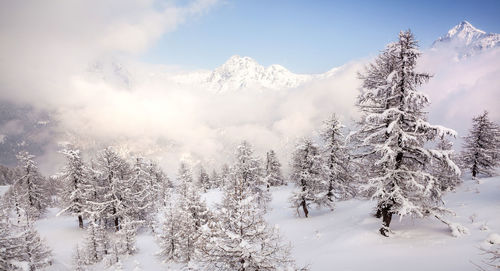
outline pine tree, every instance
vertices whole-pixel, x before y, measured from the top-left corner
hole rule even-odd
[[[289,255],[289,247],[282,245],[277,230],[268,226],[263,218],[263,211],[253,198],[255,195],[240,174],[234,172],[230,178],[231,187],[225,186],[223,205],[219,207],[216,216],[219,220],[212,220],[204,227],[200,243],[200,255],[199,259],[204,265],[204,270],[294,270],[294,264]]]
[[[39,270],[52,264],[52,259],[51,250],[46,246],[36,230],[34,229],[32,225],[28,225],[25,229],[23,236],[23,242],[25,250],[25,258],[24,260],[28,263],[29,269],[31,271]]]
[[[220,177],[216,170],[214,169],[213,169],[209,179],[210,181],[210,186],[213,188],[219,188],[220,181]]]
[[[447,166],[446,161],[439,160],[434,162],[431,166],[431,173],[439,180],[441,191],[445,192],[446,191],[453,191],[462,181],[459,175],[452,169]],[[444,138],[439,140],[436,146],[436,149],[445,152],[450,158],[454,163],[457,159],[454,155],[453,146],[452,142]]]
[[[21,207],[31,219],[36,219],[43,213],[50,202],[48,195],[45,178],[39,173],[37,165],[33,160],[34,156],[29,154],[28,152],[20,152],[17,156],[23,170],[23,175],[15,183],[12,188],[17,190],[18,197],[17,201]]]
[[[463,147],[464,149],[461,159],[464,166],[470,171],[474,179],[479,175],[493,176],[495,167],[499,164],[500,150],[500,129],[498,125],[489,120],[487,111],[484,111],[484,113],[474,118],[473,119],[473,126],[469,133],[465,138]]]
[[[170,199],[165,208],[163,218],[164,216],[165,220],[162,225],[162,232],[159,237],[159,241],[161,249],[160,254],[163,258],[165,262],[173,261],[177,261],[180,257],[180,244],[181,240],[180,233],[180,226],[178,222],[180,216],[179,210],[174,206],[173,199]]]
[[[150,186],[153,192],[152,194],[156,198],[152,201],[157,203],[155,208],[158,208],[162,206],[165,206],[165,202],[170,193],[170,190],[174,187],[171,181],[168,177],[155,162],[151,161],[150,160],[148,170],[151,177],[150,182],[151,180]]]
[[[127,217],[123,220],[122,225],[122,229],[117,233],[118,237],[118,244],[117,244],[120,248],[120,252],[124,254],[132,255],[136,253],[137,250],[136,245],[136,235],[138,223],[136,221],[132,221]]]
[[[326,173],[323,164],[323,160],[318,146],[309,139],[303,139],[298,144],[293,154],[291,166],[292,166],[290,180],[294,183],[296,187],[290,199],[292,206],[297,209],[297,213],[299,213],[298,209],[302,207],[305,217],[308,217],[310,204],[314,204],[318,206],[326,206],[331,207],[331,201],[328,199],[327,194]]]
[[[19,270],[15,263],[23,261],[24,257],[24,246],[22,245],[23,241],[22,237],[16,232],[14,226],[10,223],[9,218],[10,213],[8,207],[3,203],[4,198],[0,198],[0,270]]]
[[[198,179],[198,184],[202,187],[204,192],[208,191],[207,190],[212,188],[211,185],[210,178],[205,169],[203,166],[200,166],[199,170]]]
[[[178,181],[180,182],[180,186],[177,210],[179,211],[178,215],[179,231],[178,235],[179,239],[178,250],[179,260],[183,262],[188,262],[193,259],[196,249],[197,243],[200,233],[200,227],[207,223],[209,217],[208,210],[204,202],[201,200],[200,191],[197,185],[193,182],[189,168],[186,164],[181,163]]]
[[[345,200],[351,198],[355,195],[355,190],[353,186],[353,180],[352,173],[350,169],[350,161],[349,152],[345,144],[345,138],[342,132],[344,127],[334,114],[329,119],[324,122],[320,134],[324,144],[322,151],[323,152],[326,170],[328,177],[328,190],[327,194],[328,200],[332,202],[335,200]]]
[[[260,160],[258,157],[254,156],[252,147],[248,142],[244,141],[239,145],[237,146],[236,161],[234,165],[232,174],[236,174],[243,182],[243,183],[249,187],[251,192],[255,195],[254,198],[259,206],[265,210],[268,203],[271,199],[271,196],[264,181],[262,168]]]
[[[136,157],[130,178],[128,182],[124,182],[123,189],[123,198],[128,209],[126,214],[128,221],[135,221],[136,223],[143,222],[150,222],[150,217],[153,213],[155,209],[154,204],[158,196],[158,191],[156,187],[156,183],[153,179],[156,177],[150,175],[147,165],[142,157]]]
[[[85,261],[85,257],[84,252],[78,245],[75,248],[75,249],[72,259],[73,257],[73,270],[76,271],[85,271],[88,269],[84,266],[88,263]]]
[[[84,163],[80,155],[80,151],[76,149],[66,149],[60,152],[66,156],[67,163],[61,175],[61,177],[63,184],[63,188],[60,194],[64,205],[64,207],[59,213],[67,212],[76,215],[78,218],[79,227],[83,229],[83,221],[84,211],[87,206],[86,203],[89,195],[88,172]]]
[[[281,164],[278,160],[276,154],[273,149],[266,153],[266,159],[265,178],[264,182],[266,183],[268,187],[271,186],[278,186],[285,185],[286,183],[283,177],[281,170]]]
[[[389,44],[379,57],[367,69],[360,77],[363,81],[361,92],[358,98],[357,104],[363,114],[360,129],[352,134],[360,143],[356,152],[367,171],[366,189],[372,191],[372,198],[377,199],[377,208],[382,217],[383,223],[380,232],[383,236],[388,236],[389,227],[393,214],[418,216],[437,215],[443,212],[439,181],[436,177],[425,170],[427,165],[433,160],[441,160],[458,175],[459,171],[446,151],[427,149],[425,143],[429,140],[442,138],[446,135],[455,135],[454,131],[442,127],[429,124],[426,120],[426,113],[423,109],[429,102],[428,97],[416,89],[429,80],[430,74],[415,72],[417,60],[420,55],[417,42],[410,31],[399,33],[399,41]]]
[[[129,181],[131,172],[129,164],[110,148],[107,148],[100,152],[96,160],[97,164],[97,169],[100,174],[99,187],[97,187],[101,205],[105,205],[104,212],[100,218],[104,218],[113,221],[116,232],[120,230],[120,221],[127,213],[129,211],[126,200],[127,200],[125,193],[128,192],[131,186]]]

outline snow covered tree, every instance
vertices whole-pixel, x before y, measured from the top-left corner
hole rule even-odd
[[[66,149],[61,152],[67,158],[67,163],[61,175],[63,185],[62,190],[60,193],[64,207],[60,213],[67,212],[76,215],[78,218],[79,227],[83,229],[83,218],[87,200],[89,195],[88,172],[84,163],[80,155],[80,151],[76,149]]]
[[[124,254],[133,255],[137,251],[136,244],[136,236],[137,228],[139,224],[135,221],[130,220],[130,218],[126,217],[122,222],[122,226],[121,230],[117,233],[118,237],[117,244],[120,248],[120,252]]]
[[[75,248],[75,250],[72,257],[73,261],[73,270],[76,271],[85,271],[88,269],[84,266],[87,264],[85,260],[85,258],[84,251],[77,245]]]
[[[210,179],[211,187],[214,188],[218,188],[220,183],[220,177],[216,170],[214,169],[213,169],[209,179]]]
[[[102,260],[105,256],[109,254],[111,246],[109,238],[104,227],[104,226],[97,224],[93,218],[89,222],[87,229],[87,235],[85,241],[85,246],[82,251],[84,255],[85,261],[88,264],[93,264],[98,262]]]
[[[266,163],[265,174],[264,183],[266,183],[268,187],[271,186],[278,186],[285,185],[286,183],[283,177],[281,170],[281,164],[278,160],[276,154],[273,149],[266,153]]]
[[[150,217],[153,213],[155,209],[154,205],[158,195],[158,190],[156,190],[156,182],[153,181],[154,177],[150,175],[147,165],[142,157],[137,157],[132,169],[132,173],[128,182],[124,182],[123,189],[123,199],[126,203],[128,210],[126,215],[129,222],[136,221],[136,223],[150,221]]]
[[[321,153],[318,146],[309,139],[305,138],[298,143],[292,156],[290,181],[294,183],[296,187],[290,199],[292,206],[297,209],[297,213],[299,213],[299,207],[303,210],[305,217],[308,217],[310,204],[314,204],[319,207],[322,206],[332,207],[332,202],[327,198],[328,187],[326,183],[326,174]]]
[[[484,111],[484,113],[474,118],[473,119],[473,126],[469,133],[465,138],[463,146],[464,150],[462,154],[462,164],[470,171],[474,179],[479,174],[486,176],[492,176],[495,168],[499,163],[500,153],[500,129],[498,125],[488,119],[488,111]]]
[[[328,178],[328,187],[327,198],[332,202],[335,200],[345,200],[351,198],[355,195],[355,190],[353,186],[353,180],[352,173],[350,169],[350,162],[349,151],[345,144],[345,138],[342,130],[344,127],[334,114],[324,122],[320,134],[324,144],[322,151],[324,156],[325,168]]]
[[[153,191],[152,195],[156,195],[156,199],[153,200],[153,202],[156,202],[156,208],[158,208],[165,205],[165,201],[170,194],[172,188],[174,187],[172,182],[168,177],[155,162],[151,161],[150,160],[148,170],[151,177],[150,182],[151,180],[150,186]]]
[[[25,252],[25,256],[24,261],[28,262],[29,270],[32,271],[39,270],[52,264],[52,257],[51,250],[45,245],[44,240],[41,239],[37,231],[33,227],[32,225],[28,225],[25,229],[23,235],[23,243]]]
[[[232,174],[229,181],[234,185],[225,188],[223,205],[217,208],[216,220],[212,220],[204,227],[200,243],[200,254],[199,259],[204,265],[204,270],[294,270],[294,264],[289,255],[289,247],[281,244],[277,230],[269,226],[263,219],[263,211],[253,198],[255,195],[240,174]]]
[[[23,261],[24,249],[22,237],[19,236],[12,225],[9,220],[9,209],[3,201],[4,199],[0,197],[0,270],[18,270],[15,263],[18,262]]]
[[[205,192],[209,189],[212,188],[210,178],[205,169],[203,166],[200,166],[199,170],[198,179],[198,184],[202,187],[204,192]]]
[[[23,170],[23,174],[20,179],[17,180],[11,188],[15,189],[18,196],[17,201],[26,214],[31,219],[36,219],[43,213],[50,202],[50,199],[48,195],[45,179],[39,172],[36,164],[33,160],[34,156],[29,154],[28,152],[20,152],[17,156]]]
[[[426,172],[426,166],[433,160],[440,160],[458,176],[459,169],[450,158],[449,152],[441,150],[434,150],[426,148],[425,143],[430,140],[441,138],[447,135],[455,135],[454,131],[441,126],[428,124],[424,107],[430,103],[427,96],[416,89],[429,80],[430,75],[415,71],[417,60],[420,55],[417,42],[410,31],[400,32],[398,42],[389,44],[373,64],[369,65],[364,74],[359,75],[363,82],[357,105],[363,114],[359,129],[351,135],[359,142],[355,153],[362,163],[366,170],[367,177],[365,188],[372,191],[372,198],[378,200],[377,207],[383,221],[380,233],[387,237],[393,213],[401,216],[410,215],[420,217],[431,215],[437,216],[445,211],[442,206],[440,181],[430,173]]]
[[[126,215],[129,210],[126,200],[127,200],[125,193],[127,193],[131,187],[129,182],[131,172],[129,164],[110,148],[107,148],[98,154],[96,162],[97,164],[97,171],[99,172],[98,189],[97,193],[99,197],[99,203],[105,207],[100,217],[109,220],[113,221],[116,232],[120,230],[120,220]]]
[[[431,172],[439,181],[442,192],[449,191],[453,191],[462,181],[459,175],[452,169],[447,166],[446,161],[439,160],[430,165],[430,169],[431,167]],[[453,149],[452,150],[453,145],[452,142],[444,138],[439,140],[436,146],[436,149],[445,152],[449,156],[451,160],[455,162],[456,160]]]
[[[260,159],[253,154],[253,150],[251,146],[248,142],[244,141],[239,145],[237,146],[236,157],[236,161],[232,168],[232,174],[236,174],[238,176],[237,178],[242,180],[244,184],[250,187],[250,191],[255,195],[254,199],[257,203],[259,207],[263,208],[265,210],[268,203],[271,199],[271,196],[264,181],[262,168]],[[230,183],[225,185],[235,185]]]
[[[172,199],[170,199],[165,208],[163,216],[165,219],[162,225],[162,232],[159,237],[159,241],[161,249],[160,254],[163,258],[165,262],[173,261],[177,261],[179,259],[180,249],[180,226],[178,222],[180,214],[178,209],[175,207]]]

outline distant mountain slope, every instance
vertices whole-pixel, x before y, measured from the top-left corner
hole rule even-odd
[[[439,38],[434,42],[432,47],[436,49],[444,48],[447,49],[455,49],[460,57],[469,56],[476,54],[487,49],[500,47],[500,34],[492,33],[486,33],[486,32],[476,28],[467,21],[464,21],[449,30],[447,34]]]

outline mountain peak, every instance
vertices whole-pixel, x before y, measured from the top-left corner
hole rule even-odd
[[[482,35],[486,34],[485,32],[479,29],[475,28],[472,24],[465,20],[462,22],[451,29],[450,29],[445,37],[447,37],[451,38],[457,36],[463,38],[467,38],[468,36],[475,35]]]
[[[442,36],[433,43],[434,48],[445,46],[446,47],[452,46],[454,48],[460,50],[459,54],[465,56],[473,55],[480,51],[490,48],[494,48],[500,46],[500,35],[493,33],[487,33],[475,27],[469,22],[464,20],[460,23],[449,30],[446,35]]]

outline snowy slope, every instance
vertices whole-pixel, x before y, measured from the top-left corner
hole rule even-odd
[[[470,56],[491,48],[500,47],[500,34],[492,33],[487,33],[475,27],[467,21],[464,21],[449,30],[447,34],[437,39],[433,44],[433,48],[456,49],[460,56]]]
[[[471,262],[479,264],[485,259],[478,247],[484,246],[488,235],[500,232],[500,177],[481,179],[481,184],[468,180],[457,191],[446,196],[447,206],[455,211],[457,215],[450,220],[464,224],[470,231],[470,235],[459,238],[452,237],[447,227],[435,219],[414,219],[406,218],[400,221],[395,217],[391,226],[394,232],[392,238],[384,238],[377,232],[381,222],[371,215],[374,202],[357,200],[338,203],[334,211],[322,210],[312,210],[310,218],[297,217],[287,201],[293,187],[273,188],[272,210],[266,217],[269,223],[279,226],[284,242],[290,242],[293,246],[292,255],[300,266],[308,265],[311,270],[419,270],[451,270],[456,271],[474,270],[474,266]],[[84,237],[84,231],[77,228],[76,219],[67,216],[55,217],[56,210],[52,209],[47,218],[37,222],[37,228],[48,241],[58,261],[48,270],[71,270],[71,254],[76,243]],[[125,270],[133,270],[137,265],[144,270],[173,270],[174,266],[163,263],[155,254],[158,249],[153,237],[148,233],[141,233],[138,238],[139,254],[121,259]],[[204,195],[210,207],[221,199],[221,191],[214,190]],[[485,224],[488,230],[480,230]],[[99,266],[94,270],[102,270],[103,266]]]

